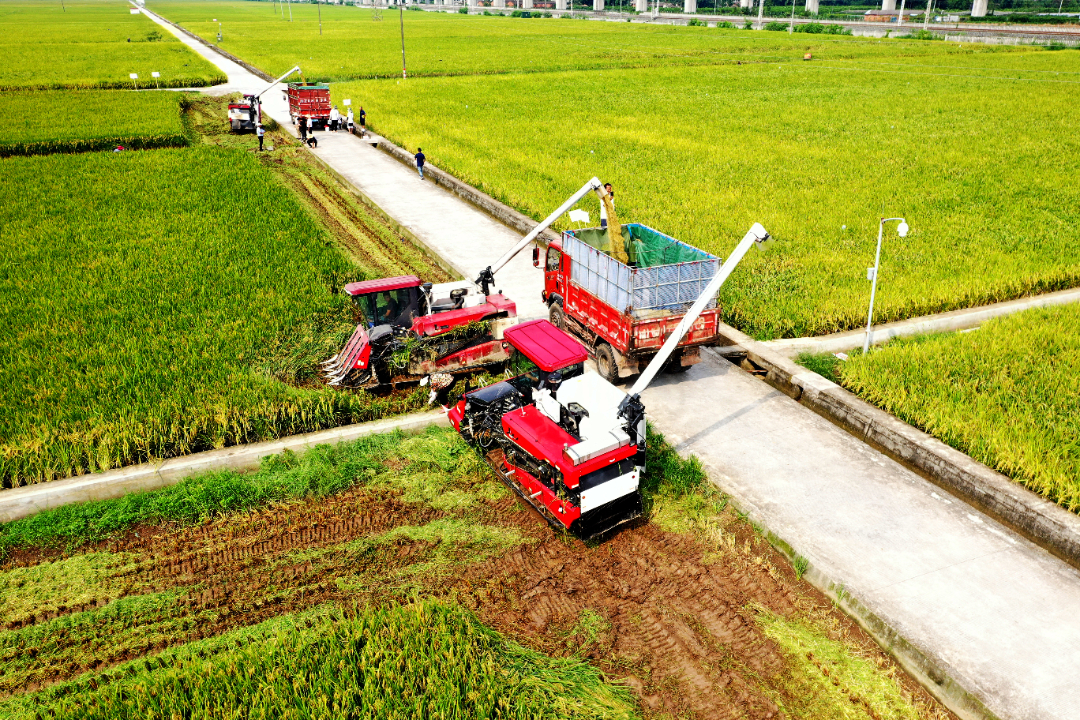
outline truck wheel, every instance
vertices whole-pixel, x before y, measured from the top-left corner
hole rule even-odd
[[[550,307],[549,314],[549,320],[552,325],[562,330],[566,330],[566,323],[565,314],[561,306],[557,303],[553,302]]]
[[[689,370],[691,366],[682,364],[682,354],[671,357],[663,368],[663,372],[670,374],[680,374]]]
[[[597,348],[595,354],[595,358],[598,374],[610,383],[615,384],[618,379],[618,368],[613,349],[607,343],[601,343]]]

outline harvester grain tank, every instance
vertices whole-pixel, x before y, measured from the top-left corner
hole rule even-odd
[[[507,329],[503,337],[516,353],[510,362],[519,372],[506,381],[467,392],[449,412],[450,421],[466,441],[474,445],[495,472],[554,526],[586,539],[596,537],[638,517],[642,510],[639,485],[645,464],[645,410],[640,396],[680,346],[749,248],[763,245],[770,237],[762,226],[756,223],[681,314],[630,391],[623,391],[598,374],[585,370],[586,349],[581,343],[546,320],[536,320]]]

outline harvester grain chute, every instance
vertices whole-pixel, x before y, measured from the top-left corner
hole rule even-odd
[[[584,369],[587,347],[546,320],[536,320],[507,329],[504,338],[516,353],[510,364],[519,371],[505,381],[467,392],[449,412],[450,421],[466,441],[477,449],[495,472],[554,526],[584,539],[595,538],[639,516],[643,512],[639,485],[645,464],[645,410],[640,396],[671,357],[708,305],[714,302],[720,288],[751,246],[762,246],[770,237],[761,224],[755,224],[687,309],[628,393],[598,374]]]
[[[594,177],[492,265],[484,269],[474,283],[464,281],[436,284],[426,283],[416,276],[385,278],[346,285],[345,290],[353,299],[363,319],[341,351],[323,364],[323,373],[330,386],[370,388],[419,381],[436,374],[444,378],[483,370],[500,368],[510,357],[512,347],[503,340],[505,331],[517,322],[516,304],[500,292],[493,292],[494,274],[532,242],[536,237],[589,192],[607,193],[598,179]]]

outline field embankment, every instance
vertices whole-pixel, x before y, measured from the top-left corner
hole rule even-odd
[[[0,572],[0,587],[16,589],[2,611],[0,712],[17,719],[73,708],[76,701],[103,718],[122,717],[134,701],[169,710],[172,698],[205,698],[217,708],[256,707],[269,691],[333,699],[327,707],[316,703],[314,718],[438,706],[449,717],[470,717],[493,702],[506,715],[565,717],[684,717],[946,718],[941,710],[827,600],[811,588],[703,481],[702,471],[652,436],[646,489],[651,520],[594,547],[559,536],[491,476],[476,454],[450,430],[433,428],[416,437],[378,436],[297,457],[274,458],[262,470],[260,484],[292,489],[258,503],[219,508],[211,488],[247,480],[226,474],[193,479],[163,493],[189,505],[184,515],[143,516],[97,535],[42,535],[11,550]],[[61,508],[3,527],[8,538],[19,525],[72,527],[70,510]],[[462,678],[467,667],[473,693],[449,692],[442,678]],[[108,501],[82,517],[117,515],[124,501]],[[288,676],[301,685],[282,685],[281,667],[308,669]],[[351,642],[362,628],[371,640],[369,653]],[[239,674],[234,668],[250,664],[267,672]],[[309,484],[324,475],[337,478],[324,488]],[[332,683],[327,667],[347,667]],[[356,690],[335,696],[335,682]]]
[[[190,142],[182,118],[183,95],[174,92],[56,91],[0,92],[0,117],[11,119],[10,130],[0,144],[0,157],[22,155],[38,155],[109,150],[122,146],[128,150],[186,146]]]
[[[831,356],[802,356],[799,362],[822,373],[868,401],[1006,475],[1073,512],[1080,510],[1080,308],[1070,305],[1047,309],[1035,309],[993,320],[972,331],[895,340],[864,355],[856,353],[843,363]]]
[[[62,4],[35,0],[7,0],[0,15],[0,51],[5,61],[0,68],[0,90],[95,89],[147,89],[159,86],[168,88],[209,86],[226,82],[227,78],[221,71],[189,49],[142,14],[130,14],[131,4],[117,0],[69,0]],[[83,122],[85,118],[62,111],[51,118],[58,125]],[[128,76],[133,73],[139,75],[135,82]],[[153,71],[159,73],[159,79],[152,78]]]

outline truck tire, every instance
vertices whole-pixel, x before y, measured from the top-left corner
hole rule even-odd
[[[549,315],[549,321],[555,327],[565,331],[567,328],[565,314],[562,307],[557,302],[553,302],[550,306]]]
[[[680,374],[689,370],[692,365],[683,365],[681,361],[682,359],[682,354],[678,353],[673,355],[663,367],[662,371],[667,374]]]
[[[595,358],[598,374],[610,383],[614,384],[618,381],[619,375],[618,368],[613,349],[606,343],[600,343],[597,347],[595,353]]]

